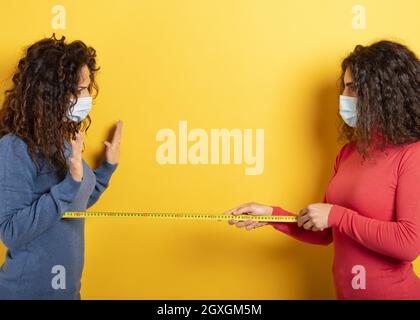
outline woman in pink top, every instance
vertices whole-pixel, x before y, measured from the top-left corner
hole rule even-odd
[[[269,224],[278,230],[296,239],[313,244],[327,245],[334,241],[334,260],[332,269],[337,299],[420,299],[420,280],[414,272],[412,263],[420,253],[420,63],[415,54],[403,45],[388,41],[381,41],[368,46],[358,46],[342,63],[342,94],[340,98],[340,114],[344,121],[340,136],[346,142],[337,155],[332,175],[322,203],[309,204],[298,213],[298,223],[238,221],[230,219],[229,223],[248,230]],[[276,215],[294,215],[280,207],[248,203],[227,211],[231,214]]]

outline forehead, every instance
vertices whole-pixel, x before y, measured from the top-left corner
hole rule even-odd
[[[90,72],[89,68],[85,65],[81,68],[79,84],[81,86],[88,86],[90,83]]]

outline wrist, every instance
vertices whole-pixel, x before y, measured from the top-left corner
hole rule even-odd
[[[333,204],[330,210],[327,221],[328,227],[334,227],[338,226],[344,214],[345,214],[346,208],[343,207],[338,205]]]
[[[75,181],[80,183],[81,182],[83,178],[83,174],[77,173],[73,173],[70,169],[69,173],[71,178]]]
[[[277,206],[271,206],[272,215],[274,216],[291,215],[290,213],[282,209],[281,207]],[[268,222],[268,224],[269,224],[280,230],[279,228],[288,227],[287,224],[280,222]]]
[[[280,207],[276,206],[271,206],[272,214],[273,215],[283,215],[283,211]]]
[[[107,159],[104,160],[109,164],[113,165],[117,165],[118,163],[119,162],[109,160]]]

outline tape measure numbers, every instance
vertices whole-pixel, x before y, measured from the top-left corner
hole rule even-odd
[[[232,215],[222,214],[216,215],[212,214],[192,213],[150,213],[128,212],[102,212],[80,211],[68,211],[64,213],[63,218],[105,218],[109,217],[124,218],[144,218],[167,219],[175,219],[198,220],[231,220],[244,221],[249,220],[263,222],[296,222],[297,220],[296,216],[250,215],[242,214],[244,215]]]

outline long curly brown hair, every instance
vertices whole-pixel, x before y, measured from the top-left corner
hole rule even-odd
[[[347,56],[342,62],[341,69],[341,92],[344,88],[344,75],[347,68],[349,68],[358,100],[357,105],[357,120],[356,129],[343,122],[341,126],[339,140],[349,142],[355,142],[358,150],[363,156],[363,160],[370,157],[370,148],[385,150],[386,145],[398,145],[420,141],[420,62],[416,55],[404,45],[390,41],[380,41],[367,46],[357,45],[352,53]],[[380,139],[375,139],[375,133],[379,134]]]
[[[95,98],[98,92],[98,87],[95,81],[95,74],[99,69],[96,65],[96,50],[80,41],[74,41],[66,44],[64,36],[59,39],[53,34],[51,38],[46,38],[36,42],[28,47],[19,62],[12,78],[12,87],[5,91],[5,99],[0,114],[0,138],[9,133],[17,135],[27,144],[29,153],[37,168],[38,174],[40,168],[38,155],[47,160],[49,166],[57,171],[60,176],[64,176],[68,169],[64,152],[64,140],[74,139],[77,131],[87,132],[92,120],[89,116],[81,122],[68,121],[66,117],[68,111],[77,101],[79,81],[82,67],[86,65],[89,69],[91,82],[89,90]]]

